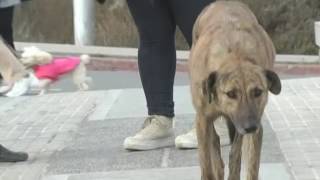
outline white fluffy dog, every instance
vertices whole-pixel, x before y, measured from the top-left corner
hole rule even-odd
[[[24,48],[20,61],[28,68],[32,70],[32,73],[30,73],[30,87],[40,89],[40,94],[44,94],[48,89],[50,85],[65,75],[72,75],[73,81],[76,86],[81,90],[86,90],[89,88],[88,84],[91,80],[91,78],[87,76],[85,63],[87,65],[90,61],[90,57],[87,55],[82,55],[79,57],[74,56],[60,57],[54,57],[49,53],[35,47]]]
[[[21,54],[21,58],[20,60],[23,64],[24,65],[29,68],[36,65],[42,65],[51,63],[53,59],[53,57],[50,53],[43,51],[36,47],[32,46],[30,47],[25,47],[23,53]]]

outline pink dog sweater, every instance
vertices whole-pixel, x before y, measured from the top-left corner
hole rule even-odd
[[[69,56],[71,57],[62,57],[54,58],[52,62],[49,64],[41,65],[37,65],[33,67],[34,73],[35,71],[35,76],[39,79],[49,79],[54,81],[58,80],[59,76],[60,76],[74,70],[80,63],[80,57],[75,57]]]

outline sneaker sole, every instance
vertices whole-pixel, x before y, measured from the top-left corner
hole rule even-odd
[[[124,144],[124,148],[128,150],[136,150],[140,151],[156,149],[161,148],[167,147],[174,146],[175,142],[174,141],[174,137],[167,137],[169,138],[164,138],[155,140],[141,141],[132,141],[132,139],[130,143],[129,143],[125,140]]]
[[[195,144],[189,142],[185,142],[181,143],[183,142],[178,143],[176,142],[175,144],[176,148],[181,149],[196,149],[198,148],[198,144],[195,145]],[[222,141],[220,145],[221,146],[227,146],[231,145],[229,141]]]
[[[1,86],[0,89],[0,94],[4,94],[8,92],[9,90],[10,92],[11,86]]]
[[[176,148],[181,149],[197,149],[198,148],[198,144],[191,143],[185,142],[181,143],[183,142],[178,143],[176,142],[175,144]]]
[[[13,85],[13,86],[10,91],[5,94],[5,96],[10,97],[16,97],[26,94],[28,92],[29,86],[30,81],[26,79],[23,79],[21,83],[20,81],[21,84],[16,85],[18,84]]]

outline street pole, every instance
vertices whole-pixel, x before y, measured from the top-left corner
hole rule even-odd
[[[73,0],[73,11],[74,31],[74,40],[76,45],[82,46],[89,45],[93,45],[95,40],[95,1],[93,0]]]
[[[314,24],[315,28],[315,41],[319,49],[319,62],[320,60],[320,21],[316,21]]]

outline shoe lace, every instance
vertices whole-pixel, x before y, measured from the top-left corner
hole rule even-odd
[[[152,122],[153,121],[156,119],[154,116],[148,116],[145,120],[143,124],[142,129],[143,129],[150,125]]]

